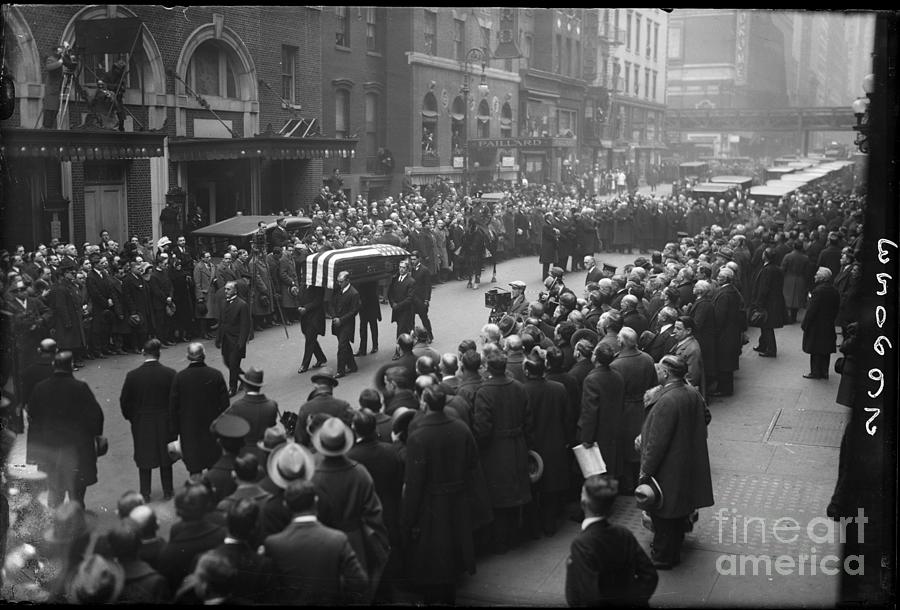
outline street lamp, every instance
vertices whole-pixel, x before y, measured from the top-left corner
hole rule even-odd
[[[874,74],[869,74],[863,79],[862,88],[866,96],[855,99],[851,106],[853,112],[856,117],[857,123],[853,128],[857,133],[855,144],[860,152],[866,154],[869,152],[868,138],[869,132],[869,108],[871,95],[874,90]]]
[[[464,63],[464,73],[463,84],[461,90],[464,97],[464,146],[463,150],[464,154],[464,169],[463,173],[464,189],[466,194],[470,193],[469,182],[469,150],[468,146],[469,136],[469,101],[470,87],[471,67],[474,62],[481,62],[481,78],[478,86],[478,90],[482,97],[488,94],[488,87],[485,70],[487,66],[488,56],[482,48],[474,47],[467,52]]]

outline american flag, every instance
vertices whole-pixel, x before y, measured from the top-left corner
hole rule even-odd
[[[358,246],[315,253],[306,258],[306,286],[319,286],[327,288],[334,288],[336,284],[337,268],[340,263],[351,263],[360,259],[382,257],[406,257],[410,255],[404,248],[387,244],[373,244],[362,246]]]

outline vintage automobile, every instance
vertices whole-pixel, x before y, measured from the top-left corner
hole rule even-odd
[[[219,257],[230,243],[240,248],[250,250],[255,236],[258,232],[260,222],[266,222],[265,230],[267,239],[276,226],[277,215],[238,215],[231,218],[217,222],[193,231],[191,235],[200,240],[200,247],[211,251],[214,257]],[[304,238],[310,230],[312,222],[310,218],[293,216],[285,216],[285,227],[292,236]]]
[[[736,185],[740,186],[741,190],[745,192],[749,190],[753,185],[754,179],[749,176],[727,175],[719,175],[721,176],[716,176],[710,179],[710,183]]]
[[[738,197],[738,190],[737,185],[724,183],[701,183],[694,185],[691,189],[691,195],[696,199],[706,201],[711,197],[716,200],[723,199],[727,201]]]
[[[706,178],[710,171],[708,162],[686,162],[679,165],[679,178],[683,180],[691,178],[702,180]]]

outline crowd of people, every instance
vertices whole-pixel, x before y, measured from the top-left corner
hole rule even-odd
[[[231,603],[389,603],[410,592],[428,603],[453,603],[459,576],[474,572],[479,555],[505,552],[524,540],[555,535],[563,518],[583,520],[568,569],[566,598],[574,606],[609,600],[644,605],[655,590],[658,570],[675,568],[698,509],[714,504],[706,439],[712,401],[739,392],[733,382],[752,326],[761,329],[755,351],[762,357],[777,357],[776,329],[801,321],[812,380],[827,377],[841,327],[844,372],[851,370],[863,196],[836,183],[769,205],[745,199],[696,201],[685,195],[623,193],[609,199],[586,197],[557,185],[516,186],[494,208],[441,182],[426,197],[417,190],[370,204],[319,193],[308,236],[291,236],[282,222],[264,239],[212,253],[205,243],[165,237],[149,250],[135,237],[122,248],[104,232],[98,245],[56,244],[6,254],[2,261],[8,340],[3,371],[17,380],[4,406],[5,450],[11,433],[28,432],[28,462],[38,467],[29,478],[8,480],[13,547],[4,572],[12,598],[32,601]],[[131,425],[139,490],[122,494],[115,527],[99,532],[84,505],[85,489],[97,482],[97,460],[102,458],[104,414],[90,388],[72,375],[85,359],[113,357],[124,350],[142,354],[145,361],[124,379],[120,397],[121,414]],[[450,353],[436,353],[428,313],[432,284],[464,279],[474,289],[493,260],[538,254],[545,290],[528,296],[525,281],[509,282],[512,297],[504,315]],[[299,374],[310,372],[311,393],[295,412],[265,397],[263,371],[240,366],[253,332],[299,320],[306,341]],[[314,251],[367,243],[402,245],[413,255],[383,287],[352,282],[344,272],[331,298],[303,281],[304,258]],[[367,328],[376,352],[381,305],[388,304],[397,329],[395,353],[358,397],[341,396],[340,379],[358,371],[353,357],[367,354]],[[648,554],[628,530],[608,523],[616,496],[634,494],[655,535]],[[150,476],[158,468],[164,502],[173,499],[178,518],[166,540],[159,537]],[[608,468],[604,474],[583,473],[570,449],[597,446]],[[177,372],[161,363],[164,348],[184,342],[190,366]],[[597,263],[596,252],[637,249],[639,256],[623,268]],[[334,371],[318,343],[329,320],[340,345]],[[207,366],[205,345],[212,332],[230,373]],[[173,487],[172,464],[182,459],[190,477],[182,489]],[[566,285],[567,271],[586,270],[584,287]],[[843,374],[839,402],[850,405],[851,376]],[[353,354],[358,316],[361,346]]]

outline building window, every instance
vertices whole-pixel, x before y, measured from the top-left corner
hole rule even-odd
[[[576,127],[577,115],[576,111],[572,110],[559,109],[557,114],[558,118],[558,129],[557,131],[558,137],[562,137],[571,138],[576,137]]]
[[[425,10],[424,38],[425,44],[425,54],[430,55],[436,55],[436,47],[437,14],[429,10]]]
[[[629,51],[631,47],[632,27],[632,11],[628,10],[626,13],[626,30],[625,49]]]
[[[640,91],[639,84],[640,67],[636,63],[634,66],[634,96],[638,96]]]
[[[630,88],[631,62],[626,61],[624,64],[624,89],[623,93],[627,96],[630,92]]]
[[[345,89],[338,89],[335,93],[335,137],[340,139],[349,137],[350,121],[350,92]]]
[[[464,61],[466,52],[465,43],[465,24],[464,20],[454,19],[454,40],[456,57],[458,61]]]
[[[438,108],[437,101],[433,93],[428,92],[423,100],[422,121],[422,147],[423,159],[427,157],[436,158],[437,154],[437,126]]]
[[[668,59],[680,61],[682,60],[682,29],[679,25],[678,27],[670,27],[668,34],[668,53],[667,55]]]
[[[565,55],[564,59],[565,73],[570,76],[573,74],[573,64],[572,42],[571,38],[566,37],[565,42]]]
[[[620,9],[614,9],[614,26],[615,32],[614,32],[616,40],[618,40],[618,31],[620,28]]]
[[[510,105],[507,101],[502,107],[500,123],[500,136],[504,138],[510,138],[514,135],[512,131],[513,119],[512,110]]]
[[[483,42],[483,47],[482,49],[486,58],[490,58],[492,56],[491,49],[491,29],[487,27],[481,27],[482,38]]]
[[[142,47],[138,46],[133,54],[121,53],[92,55],[83,59],[82,65],[90,68],[82,70],[80,80],[82,85],[96,86],[97,80],[103,80],[108,83],[116,80],[114,74],[121,72],[124,76],[123,89],[142,89],[141,79],[144,74],[139,67],[141,63],[139,58],[143,53]]]
[[[554,72],[561,75],[561,58],[563,45],[562,44],[562,37],[560,34],[556,34],[556,45],[554,57]]]
[[[577,78],[582,78],[582,46],[580,41],[576,40],[575,45],[576,52],[575,61],[575,69],[574,76]]]
[[[645,67],[644,72],[645,79],[644,82],[644,96],[649,99],[650,95],[650,69]]]
[[[482,99],[478,107],[478,114],[477,121],[478,125],[477,132],[479,138],[490,138],[490,109],[487,100]]]
[[[463,154],[464,134],[466,114],[467,110],[462,96],[457,96],[452,103],[451,112],[451,151],[454,156],[459,156]]]
[[[348,15],[348,7],[342,6],[335,6],[336,24],[336,45],[346,47],[350,47],[350,21]]]
[[[642,19],[641,15],[637,14],[635,16],[635,44],[634,49],[636,54],[640,56],[641,46],[641,31]]]
[[[378,95],[374,93],[367,93],[365,97],[365,126],[366,148],[366,155],[370,157],[375,155],[378,149],[379,145],[378,114]]]
[[[296,104],[296,90],[295,86],[296,70],[295,60],[297,55],[298,49],[297,47],[282,45],[282,52],[281,73],[282,81],[282,97],[292,104]]]
[[[657,98],[657,79],[658,73],[655,69],[653,72],[652,89],[652,97],[655,101]]]
[[[659,24],[655,24],[654,27],[653,58],[655,62],[658,60],[658,51],[659,29]]]
[[[376,7],[366,7],[366,29],[367,51],[376,52],[380,52],[378,36],[378,15]]]
[[[199,46],[192,56],[188,68],[187,81],[190,87],[199,94],[227,98],[238,98],[234,67],[229,54],[221,44],[215,41],[206,41]]]
[[[645,54],[647,59],[651,59],[651,26],[654,24],[648,19],[646,23],[646,52]]]

